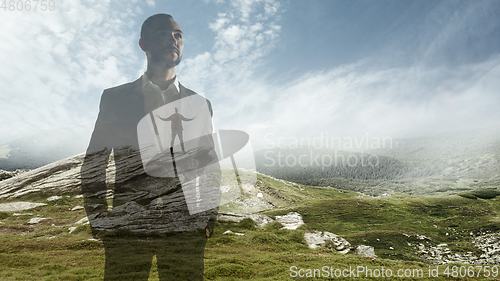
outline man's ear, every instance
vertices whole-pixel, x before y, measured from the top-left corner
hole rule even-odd
[[[148,50],[146,41],[142,38],[140,38],[139,43],[139,44],[141,48],[144,52],[148,52],[146,51]]]

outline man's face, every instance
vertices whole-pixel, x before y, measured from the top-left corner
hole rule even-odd
[[[143,38],[145,45],[147,54],[152,62],[162,64],[164,63],[167,68],[171,68],[176,66],[181,62],[183,51],[183,35],[179,25],[171,18],[161,18],[154,21],[148,33],[148,38]]]

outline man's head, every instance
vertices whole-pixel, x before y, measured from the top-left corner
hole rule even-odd
[[[140,47],[146,54],[148,59],[148,63],[151,63],[168,68],[172,68],[178,65],[182,59],[183,49],[183,35],[180,26],[176,23],[171,15],[165,14],[156,14],[146,19],[141,28],[141,37],[139,43]]]
[[[178,109],[179,108],[175,107],[175,113],[178,113]]]

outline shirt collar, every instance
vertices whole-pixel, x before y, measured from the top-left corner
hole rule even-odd
[[[143,88],[149,84],[153,85],[159,88],[158,86],[151,82],[146,73],[145,72],[142,76],[142,88]],[[179,93],[180,93],[179,83],[176,75],[175,78],[173,82],[173,84],[176,88]]]

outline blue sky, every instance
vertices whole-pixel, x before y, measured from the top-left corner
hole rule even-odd
[[[321,131],[333,136],[353,136],[364,135],[397,137],[439,133],[479,127],[499,125],[500,87],[500,1],[395,1],[290,1],[271,0],[207,1],[55,1],[55,11],[0,11],[0,100],[0,144],[40,131],[49,130],[68,130],[88,140],[97,115],[100,96],[104,89],[135,80],[145,71],[145,56],[138,46],[140,26],[150,14],[171,13],[184,31],[185,45],[183,60],[177,70],[179,82],[211,99],[215,112],[215,126],[220,129],[240,129],[248,132],[256,143],[266,134],[277,136],[317,136]]]

